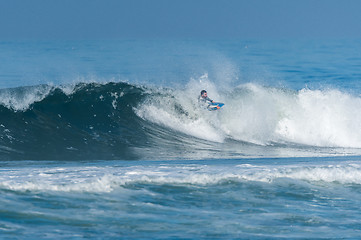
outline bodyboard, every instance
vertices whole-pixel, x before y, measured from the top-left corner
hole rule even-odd
[[[216,102],[212,102],[214,103],[210,103],[207,108],[210,112],[211,111],[218,110],[224,106],[224,103]]]

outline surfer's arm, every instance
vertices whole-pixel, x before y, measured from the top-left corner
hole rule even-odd
[[[206,100],[212,103],[215,101],[211,100],[208,96],[206,99]]]

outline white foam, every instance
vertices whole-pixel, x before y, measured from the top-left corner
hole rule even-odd
[[[276,140],[275,131],[280,120],[284,115],[284,110],[292,100],[292,96],[288,96],[281,90],[263,88],[253,84],[247,84],[237,88],[228,93],[225,101],[227,108],[222,109],[222,115],[220,115],[223,130],[227,133],[230,138],[265,145]]]
[[[153,122],[170,128],[183,133],[199,138],[217,142],[222,142],[224,139],[222,133],[218,133],[217,130],[206,121],[203,118],[193,119],[182,118],[177,115],[175,115],[170,112],[152,105],[144,106],[142,108],[136,109],[137,114],[141,117],[149,120]]]
[[[180,132],[199,138],[217,142],[223,142],[225,138],[225,134],[219,128],[218,123],[211,113],[200,108],[197,101],[197,98],[199,94],[198,89],[189,84],[185,90],[181,91],[175,91],[165,95],[159,96],[153,93],[153,96],[143,103],[138,107],[134,109],[138,116],[142,118],[174,130]],[[207,87],[211,89],[216,89],[210,82],[206,80],[207,76],[205,75],[200,78],[201,87],[209,86]]]
[[[246,92],[243,97],[230,99],[227,105],[241,106],[238,110],[234,107],[227,108],[225,112],[224,123],[224,128],[233,138],[253,142],[267,144],[271,142],[289,142],[313,146],[330,147],[348,147],[361,148],[361,113],[359,110],[361,107],[361,98],[352,96],[337,90],[314,90],[304,89],[298,92],[285,91],[279,89],[265,88],[250,84],[240,87]]]
[[[361,102],[361,98],[336,90],[313,90],[305,89],[298,91],[262,87],[255,84],[249,84],[241,85],[236,88],[222,91],[204,75],[198,79],[192,79],[183,90],[175,90],[167,96],[155,96],[138,107],[136,111],[139,116],[145,119],[192,136],[212,141],[221,142],[228,138],[264,145],[272,144],[276,142],[283,143],[291,143],[321,147],[338,147],[361,148]],[[197,106],[197,98],[201,89],[207,89],[210,97],[216,101],[224,102],[225,106],[220,111],[212,112],[204,111]],[[187,113],[186,115],[175,111],[174,104],[179,104]]]
[[[20,88],[9,89],[5,89],[0,92],[0,104],[6,107],[15,111],[24,111],[28,109],[33,103],[42,101],[48,94],[52,91],[53,87],[49,85],[41,85],[34,87],[28,87],[20,89]]]
[[[58,88],[65,94],[68,96],[72,95],[74,93],[78,90],[77,87],[78,86],[74,83],[72,84],[60,85]]]
[[[361,148],[361,114],[359,110],[361,107],[361,99],[336,90],[320,91],[303,90],[298,93],[296,101],[293,108],[288,110],[287,116],[281,119],[278,125],[276,132],[286,140],[310,145],[321,146],[353,147],[357,148]]]
[[[307,166],[295,165],[274,166],[245,164],[243,165],[189,165],[159,165],[120,167],[89,167],[39,168],[3,169],[0,178],[0,188],[16,191],[35,191],[46,192],[50,191],[59,192],[109,192],[123,190],[130,185],[137,184],[154,185],[152,184],[181,185],[208,185],[223,184],[229,182],[241,182],[245,183],[250,182],[260,182],[272,184],[275,182],[283,181],[288,182],[283,179],[292,179],[301,181],[305,181],[311,184],[326,183],[347,184],[361,184],[361,165],[353,163],[343,163],[345,164],[319,165],[311,165]]]

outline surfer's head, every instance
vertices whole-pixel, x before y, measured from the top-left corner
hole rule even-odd
[[[202,90],[201,92],[201,96],[205,98],[206,96],[207,98],[207,91],[206,90]]]

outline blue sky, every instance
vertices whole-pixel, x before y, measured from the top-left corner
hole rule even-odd
[[[206,39],[267,38],[361,38],[361,0],[235,0],[0,0],[0,39],[133,39],[166,38],[183,39],[202,38]]]

